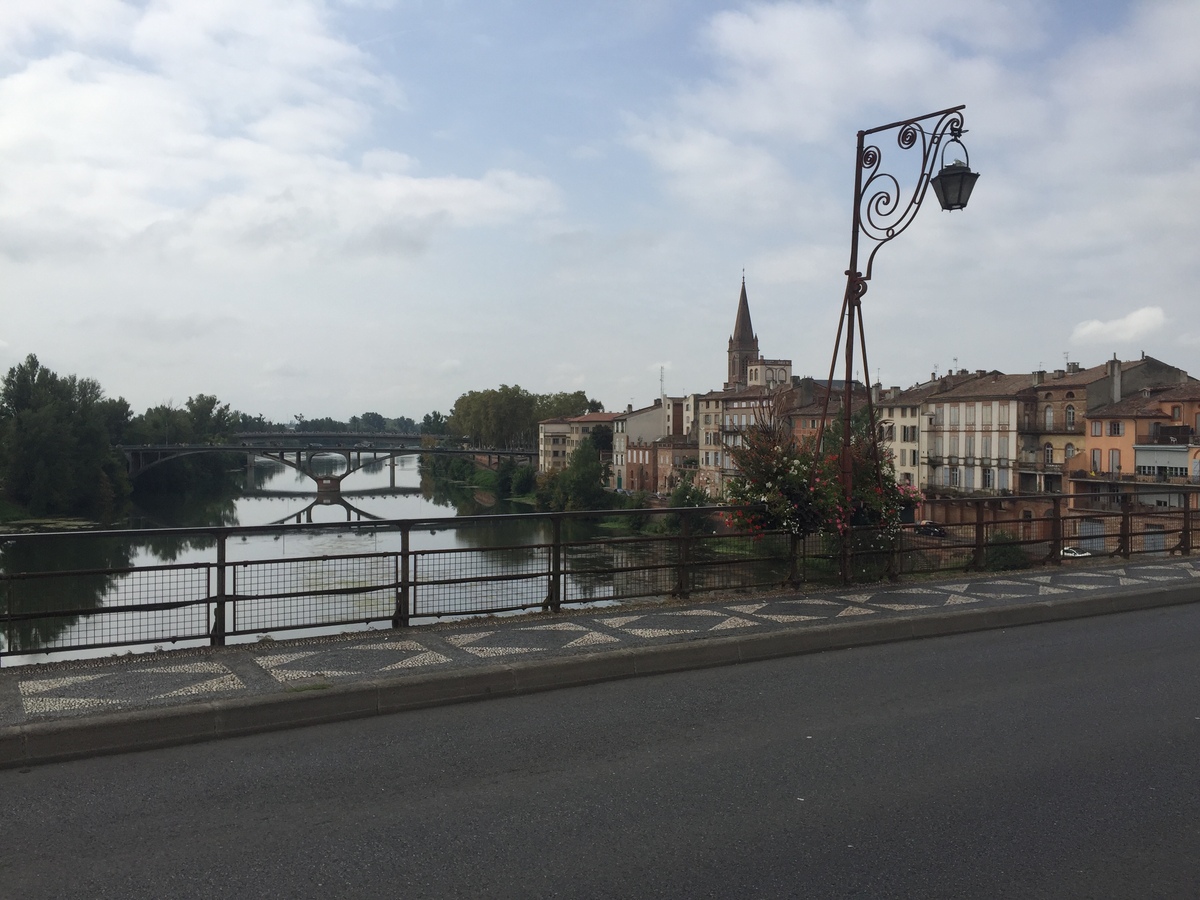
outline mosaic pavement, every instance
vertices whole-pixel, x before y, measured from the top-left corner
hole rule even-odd
[[[330,685],[351,680],[457,669],[515,659],[584,653],[717,636],[757,633],[853,619],[914,616],[964,607],[982,608],[1064,598],[1098,590],[1128,592],[1200,580],[1200,561],[1172,561],[1159,563],[1086,568],[1074,566],[994,577],[964,578],[958,581],[756,596],[730,600],[570,612],[554,616],[492,618],[395,632],[384,630],[297,641],[271,641],[216,650],[184,651],[0,670],[0,725],[121,710],[172,706],[227,697],[261,695]]]

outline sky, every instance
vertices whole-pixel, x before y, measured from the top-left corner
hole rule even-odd
[[[462,392],[515,384],[537,393],[583,390],[613,410],[721,387],[743,273],[762,354],[792,360],[794,375],[828,375],[849,260],[856,132],[964,103],[970,165],[981,175],[967,210],[944,213],[930,196],[910,228],[879,251],[863,309],[871,380],[906,387],[955,368],[1026,372],[1149,354],[1200,375],[1199,256],[1195,250],[1200,177],[1200,7],[1195,0],[849,0],[750,3],[668,0],[4,0],[0,19],[0,372],[33,354],[54,372],[92,378],[138,411],[203,393],[273,421],[379,412],[390,417],[448,411]],[[904,180],[915,164],[880,136],[884,168]]]

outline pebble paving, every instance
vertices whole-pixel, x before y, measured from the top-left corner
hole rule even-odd
[[[589,609],[522,617],[483,618],[396,631],[374,630],[326,637],[119,656],[0,669],[0,726],[127,710],[175,706],[230,697],[257,696],[406,674],[443,672],[518,659],[530,659],[741,634],[752,634],[862,619],[922,615],[972,607],[982,608],[1068,598],[1095,591],[1132,592],[1200,580],[1200,561],[1178,559],[1145,564],[1069,564],[1062,567],[996,576],[962,577],[947,581],[752,595]]]

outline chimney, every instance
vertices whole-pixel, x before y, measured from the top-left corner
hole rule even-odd
[[[1121,370],[1121,363],[1114,352],[1113,359],[1106,362],[1107,372],[1110,388],[1110,402],[1115,403],[1120,401],[1122,397]]]
[[[1053,373],[1053,378],[1057,380],[1065,377],[1065,370],[1061,369],[1056,369]]]
[[[978,369],[974,371],[977,377],[983,377],[986,373],[986,369]]]
[[[1070,374],[1077,374],[1081,371],[1079,362],[1067,362],[1067,372]]]
[[[632,413],[633,409],[633,407],[631,403],[627,405],[626,413]]]
[[[1037,370],[1032,373],[1032,384],[1035,386],[1041,385],[1045,379],[1046,370]]]

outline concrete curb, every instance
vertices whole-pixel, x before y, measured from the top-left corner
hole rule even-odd
[[[859,621],[797,628],[752,635],[720,637],[475,668],[466,671],[369,680],[317,690],[195,703],[171,709],[142,710],[0,728],[0,769],[159,748],[491,698],[513,696],[622,679],[758,661],[810,653],[1051,622],[1192,603],[1200,600],[1200,583],[1136,593],[1109,593],[986,609],[967,609],[871,622]]]

